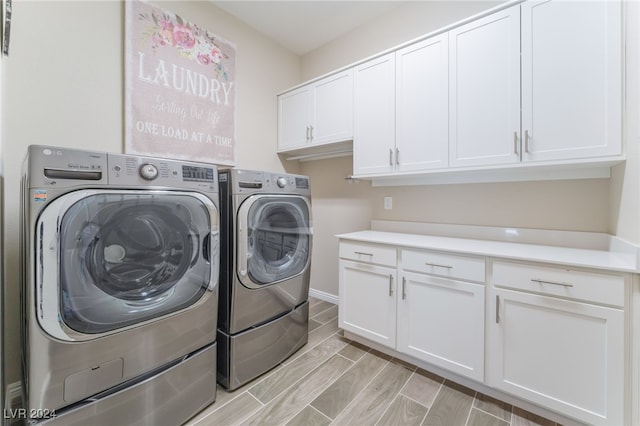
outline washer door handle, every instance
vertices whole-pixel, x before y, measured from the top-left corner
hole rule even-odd
[[[208,262],[210,262],[210,255],[211,233],[209,233],[204,237],[202,246],[203,258]]]

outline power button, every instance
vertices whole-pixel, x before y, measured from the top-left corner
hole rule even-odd
[[[139,173],[142,178],[149,181],[156,179],[158,175],[158,171],[157,167],[152,164],[147,163],[142,165],[139,170]]]

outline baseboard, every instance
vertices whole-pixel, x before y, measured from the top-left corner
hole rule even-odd
[[[334,304],[337,305],[339,304],[339,297],[335,295],[318,290],[314,289],[309,289],[309,296],[317,298],[321,300],[329,302]]]

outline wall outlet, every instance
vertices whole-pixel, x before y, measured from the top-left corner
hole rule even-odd
[[[384,197],[384,209],[387,210],[391,210],[392,208],[392,197],[388,196]]]

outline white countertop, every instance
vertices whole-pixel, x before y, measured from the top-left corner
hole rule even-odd
[[[465,238],[394,232],[374,230],[367,230],[337,235],[338,239],[372,243],[376,243],[411,248],[436,250],[482,256],[486,256],[517,260],[531,261],[625,272],[640,272],[638,265],[638,254],[634,246],[627,244],[617,244],[615,248],[604,247],[594,248],[569,247],[509,241],[497,241],[472,238]]]

